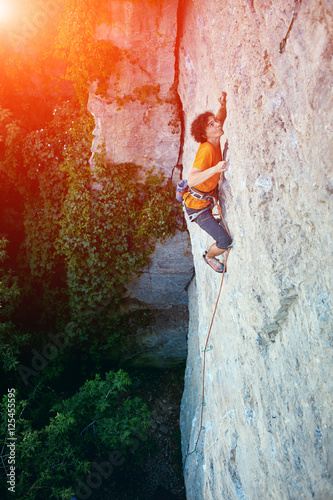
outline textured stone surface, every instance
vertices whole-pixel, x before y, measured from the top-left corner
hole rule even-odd
[[[185,362],[187,355],[188,308],[188,306],[175,305],[168,308],[164,305],[163,309],[157,309],[151,308],[143,314],[150,316],[148,326],[136,326],[134,334],[128,336],[122,340],[122,345],[121,352],[118,353],[118,359],[122,366],[151,367],[169,367]]]
[[[96,37],[112,41],[124,51],[124,58],[117,64],[116,73],[109,80],[109,101],[96,95],[91,91],[88,107],[95,119],[94,141],[92,147],[93,154],[104,144],[108,158],[114,163],[133,162],[147,170],[155,166],[170,178],[178,161],[180,153],[180,140],[179,103],[174,88],[176,79],[175,64],[175,53],[177,34],[177,1],[163,0],[154,5],[143,2],[118,1],[109,3],[110,23],[99,27]],[[185,360],[187,349],[188,315],[187,306],[188,301],[186,288],[193,276],[193,260],[186,232],[178,232],[175,236],[157,244],[149,264],[139,277],[134,276],[128,287],[120,307],[123,312],[150,308],[155,318],[154,328],[138,329],[136,335],[128,339],[125,351],[120,354],[122,361],[140,365],[164,366]],[[103,186],[96,183],[93,188],[99,189]],[[158,85],[160,91],[154,92]]]
[[[210,340],[213,349],[206,353],[206,391],[203,426],[197,451],[186,458],[185,478],[188,500],[279,499],[314,498],[322,500],[333,498],[332,393],[332,320],[331,316],[332,264],[332,174],[333,152],[332,92],[333,2],[303,1],[283,53],[279,54],[279,44],[286,35],[292,16],[294,2],[275,1],[255,2],[223,2],[194,0],[183,2],[179,90],[184,107],[186,128],[183,161],[185,177],[189,174],[198,145],[189,136],[190,123],[197,114],[207,109],[218,110],[217,96],[222,89],[228,92],[228,116],[224,129],[229,146],[228,157],[230,165],[221,193],[226,219],[235,242],[228,261],[228,268]],[[208,269],[200,256],[212,241],[192,223],[190,229],[196,273],[196,286],[191,290],[189,348],[181,420],[183,452],[192,451],[199,432],[201,405],[203,349],[218,292],[221,277]]]
[[[142,270],[140,276],[134,277],[130,283],[127,291],[124,296],[156,307],[160,307],[174,305],[188,305],[187,287],[192,278],[194,273],[193,260],[190,244],[187,232],[182,232],[178,231],[174,236],[156,244],[155,250],[150,259],[150,264]]]
[[[88,107],[94,116],[96,124],[93,151],[104,143],[109,158],[116,163],[133,162],[149,169],[155,166],[163,171],[169,177],[178,160],[180,145],[180,125],[178,119],[178,103],[175,99],[173,88],[175,81],[175,50],[177,30],[177,2],[170,0],[164,0],[157,5],[148,7],[146,2],[110,2],[110,26],[100,26],[97,36],[102,39],[107,39],[126,51],[123,60],[117,63],[116,74],[110,78],[109,94],[111,103],[91,93]],[[161,86],[156,100],[156,95],[145,91],[146,86]],[[116,96],[127,101],[120,106],[115,100]],[[131,102],[128,96],[141,98]]]
[[[150,313],[154,318],[153,324],[145,328],[138,328],[135,334],[127,338],[120,356],[122,363],[127,363],[137,366],[171,366],[185,361],[187,354],[188,315],[188,287],[194,275],[194,268],[188,233],[178,231],[175,235],[161,242],[157,242],[155,250],[150,259],[150,264],[143,269],[140,276],[134,276],[128,286],[120,306],[121,312],[127,312],[139,309],[150,309]]]

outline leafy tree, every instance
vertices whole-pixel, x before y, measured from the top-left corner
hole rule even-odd
[[[101,152],[94,157],[94,171],[90,164],[93,118],[86,110],[88,90],[94,83],[97,94],[109,98],[108,81],[121,58],[131,56],[109,42],[95,38],[96,26],[108,19],[107,3],[94,0],[68,0],[59,3],[59,11],[48,15],[29,32],[21,22],[20,29],[12,26],[8,35],[1,31],[0,57],[3,64],[0,79],[0,176],[7,181],[0,185],[0,194],[13,185],[23,208],[19,214],[24,224],[24,244],[14,272],[4,266],[0,271],[0,337],[2,365],[17,391],[17,497],[69,499],[73,492],[73,479],[86,476],[93,461],[99,459],[106,448],[123,447],[130,442],[132,429],[146,429],[148,416],[147,407],[138,399],[125,397],[130,378],[123,371],[93,376],[73,394],[63,392],[66,373],[65,364],[69,357],[83,352],[82,360],[93,359],[92,374],[97,373],[96,364],[126,327],[116,316],[110,319],[102,309],[87,326],[87,314],[106,297],[116,303],[131,275],[145,265],[157,239],[171,235],[179,225],[179,210],[174,204],[174,186],[153,169],[144,177],[139,166],[134,164],[112,165]],[[14,369],[27,358],[31,349],[37,349],[45,343],[46,334],[32,317],[30,331],[18,328],[18,307],[22,318],[32,316],[32,303],[39,300],[47,328],[54,330],[59,315],[80,334],[68,335],[71,341],[68,350],[38,376],[37,384],[29,394]],[[133,95],[120,96],[120,91],[113,96],[119,106],[134,100],[144,103],[152,97],[160,103],[158,82],[133,90]],[[37,0],[31,0],[22,6],[22,16],[31,24],[44,4]],[[7,398],[3,398],[1,432],[6,435]],[[0,242],[0,260],[5,258],[5,242]],[[75,321],[68,323],[71,311]],[[64,75],[72,85],[64,84]]]
[[[119,370],[115,372],[107,372],[103,380],[98,374],[94,379],[86,381],[75,394],[65,399],[59,397],[53,389],[42,384],[38,384],[27,399],[22,399],[22,394],[16,394],[16,490],[17,498],[25,498],[27,494],[32,500],[57,499],[68,500],[74,493],[76,480],[83,480],[89,474],[92,463],[106,458],[111,451],[116,449],[124,453],[132,441],[134,432],[142,433],[148,428],[150,414],[146,405],[138,398],[126,398],[126,391],[131,382],[127,373]],[[4,396],[1,406],[2,421],[1,426],[1,434],[6,436],[7,428],[8,397]],[[45,398],[47,390],[51,397]],[[45,408],[45,402],[48,398],[49,404]],[[42,411],[39,403],[43,400]]]
[[[0,357],[3,370],[7,372],[14,369],[19,362],[18,357],[20,353],[20,349],[30,340],[30,335],[26,333],[24,334],[17,330],[11,319],[20,299],[21,292],[18,281],[18,277],[14,275],[11,269],[0,268]],[[3,238],[0,241],[0,264],[4,263],[7,257],[6,248],[8,241]]]
[[[97,155],[93,172],[89,161],[93,121],[91,115],[69,102],[54,111],[54,118],[43,130],[23,133],[17,121],[12,122],[10,113],[4,110],[2,122],[5,132],[4,137],[5,147],[0,167],[15,183],[25,200],[25,219],[26,239],[25,244],[29,266],[33,277],[42,281],[45,290],[62,284],[68,288],[71,306],[74,311],[83,307],[92,307],[107,296],[117,297],[133,272],[137,272],[145,265],[157,239],[169,236],[180,226],[179,209],[174,202],[174,188],[172,183],[166,182],[162,174],[150,172],[143,181],[139,165],[131,164],[113,165],[102,154]]]

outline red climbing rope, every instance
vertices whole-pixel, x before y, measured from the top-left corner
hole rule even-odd
[[[202,425],[203,421],[203,412],[205,404],[205,377],[206,355],[207,347],[211,332],[215,317],[219,300],[220,298],[225,272],[227,266],[227,262],[230,251],[232,245],[230,245],[227,250],[225,262],[222,276],[219,290],[212,317],[211,321],[206,340],[205,347],[203,351],[203,366],[202,389],[202,402],[201,409],[200,428],[193,452],[188,452],[185,458],[184,465],[185,467],[186,460],[188,456],[194,453],[197,453],[197,447],[201,433],[204,428]],[[229,236],[231,238],[230,234],[222,214],[222,212],[220,212],[224,225]]]

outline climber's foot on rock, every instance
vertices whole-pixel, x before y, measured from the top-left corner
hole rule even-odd
[[[213,259],[208,259],[206,258],[207,252],[204,253],[203,257],[205,261],[214,271],[219,273],[223,273],[224,268],[224,264],[214,257]]]

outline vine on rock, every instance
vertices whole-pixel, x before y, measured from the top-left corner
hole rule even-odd
[[[1,170],[6,171],[25,198],[25,220],[27,256],[32,276],[48,283],[52,277],[59,276],[59,270],[63,269],[71,306],[74,310],[89,306],[107,296],[120,297],[123,285],[146,264],[157,240],[172,235],[181,224],[180,211],[174,201],[174,185],[160,173],[154,173],[154,167],[144,178],[140,166],[130,163],[114,165],[102,154],[96,155],[93,172],[90,164],[92,132],[94,124],[92,116],[69,103],[54,111],[54,118],[44,129],[26,134],[21,131],[18,123],[11,124],[9,115],[4,112],[3,120],[7,120],[5,143],[7,147],[0,165]],[[99,191],[92,188],[96,182],[103,188]]]
[[[123,287],[130,279],[133,273],[137,272],[148,263],[148,257],[153,251],[156,240],[173,234],[177,227],[177,209],[174,203],[174,185],[170,182],[165,183],[163,174],[149,172],[144,182],[140,181],[141,168],[133,163],[126,163],[118,165],[111,164],[102,153],[95,159],[94,179],[101,190],[93,189],[94,183],[87,184],[91,173],[88,165],[85,172],[79,169],[71,170],[70,188],[64,202],[60,234],[57,243],[58,252],[65,256],[72,308],[92,307],[95,301],[99,302],[107,296],[120,297]]]

